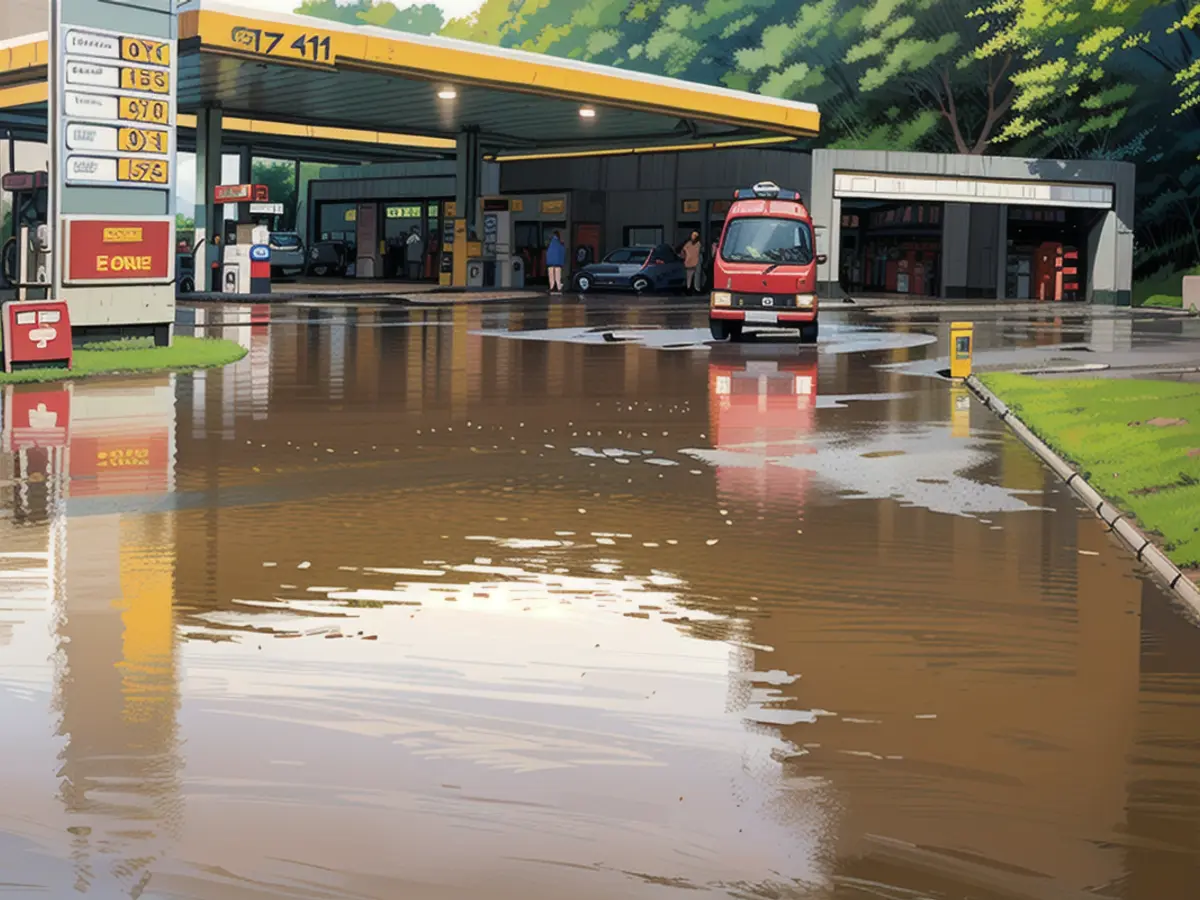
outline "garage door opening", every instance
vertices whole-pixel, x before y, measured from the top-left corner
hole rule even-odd
[[[937,297],[940,289],[940,265],[942,249],[942,205],[938,203],[920,203],[889,201],[843,200],[841,207],[839,278],[842,288],[848,293],[892,294],[919,297]]]
[[[1087,234],[1098,216],[1093,209],[1012,206],[1007,209],[1007,236],[1005,296],[1011,299],[1049,301],[1071,301],[1085,299],[1085,289]]]

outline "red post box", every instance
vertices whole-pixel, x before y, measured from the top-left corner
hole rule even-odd
[[[60,301],[21,301],[4,303],[2,308],[4,365],[5,372],[12,372],[15,367],[26,367],[65,362],[68,369],[72,367],[73,359],[71,330],[67,303]]]

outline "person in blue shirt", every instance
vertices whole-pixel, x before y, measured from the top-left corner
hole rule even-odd
[[[566,250],[559,232],[555,231],[546,250],[546,262],[551,293],[562,293],[563,289],[562,276],[562,271],[565,264]]]

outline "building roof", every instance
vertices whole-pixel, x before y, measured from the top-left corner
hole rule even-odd
[[[782,143],[817,135],[820,114],[814,105],[511,49],[365,26],[356,27],[304,16],[265,13],[211,0],[189,0],[179,7],[179,126],[186,131],[200,108],[218,106],[245,127],[228,129],[254,135],[255,147],[277,140],[290,146],[343,142],[378,146],[380,155],[397,156],[403,147],[426,153],[453,153],[453,139],[465,129],[477,130],[483,151],[497,155],[534,153],[631,152],[637,149],[709,147],[730,143]],[[45,32],[0,43],[0,127],[44,128],[48,46]],[[453,100],[437,96],[452,89]]]

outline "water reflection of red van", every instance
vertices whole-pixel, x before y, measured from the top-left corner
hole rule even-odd
[[[772,464],[767,461],[814,451],[808,442],[815,429],[818,366],[815,360],[790,359],[782,360],[733,359],[709,361],[710,434],[715,448],[724,452],[717,465],[718,492],[722,496],[755,496],[774,505],[785,503],[798,506],[802,503],[808,473],[800,468]]]

